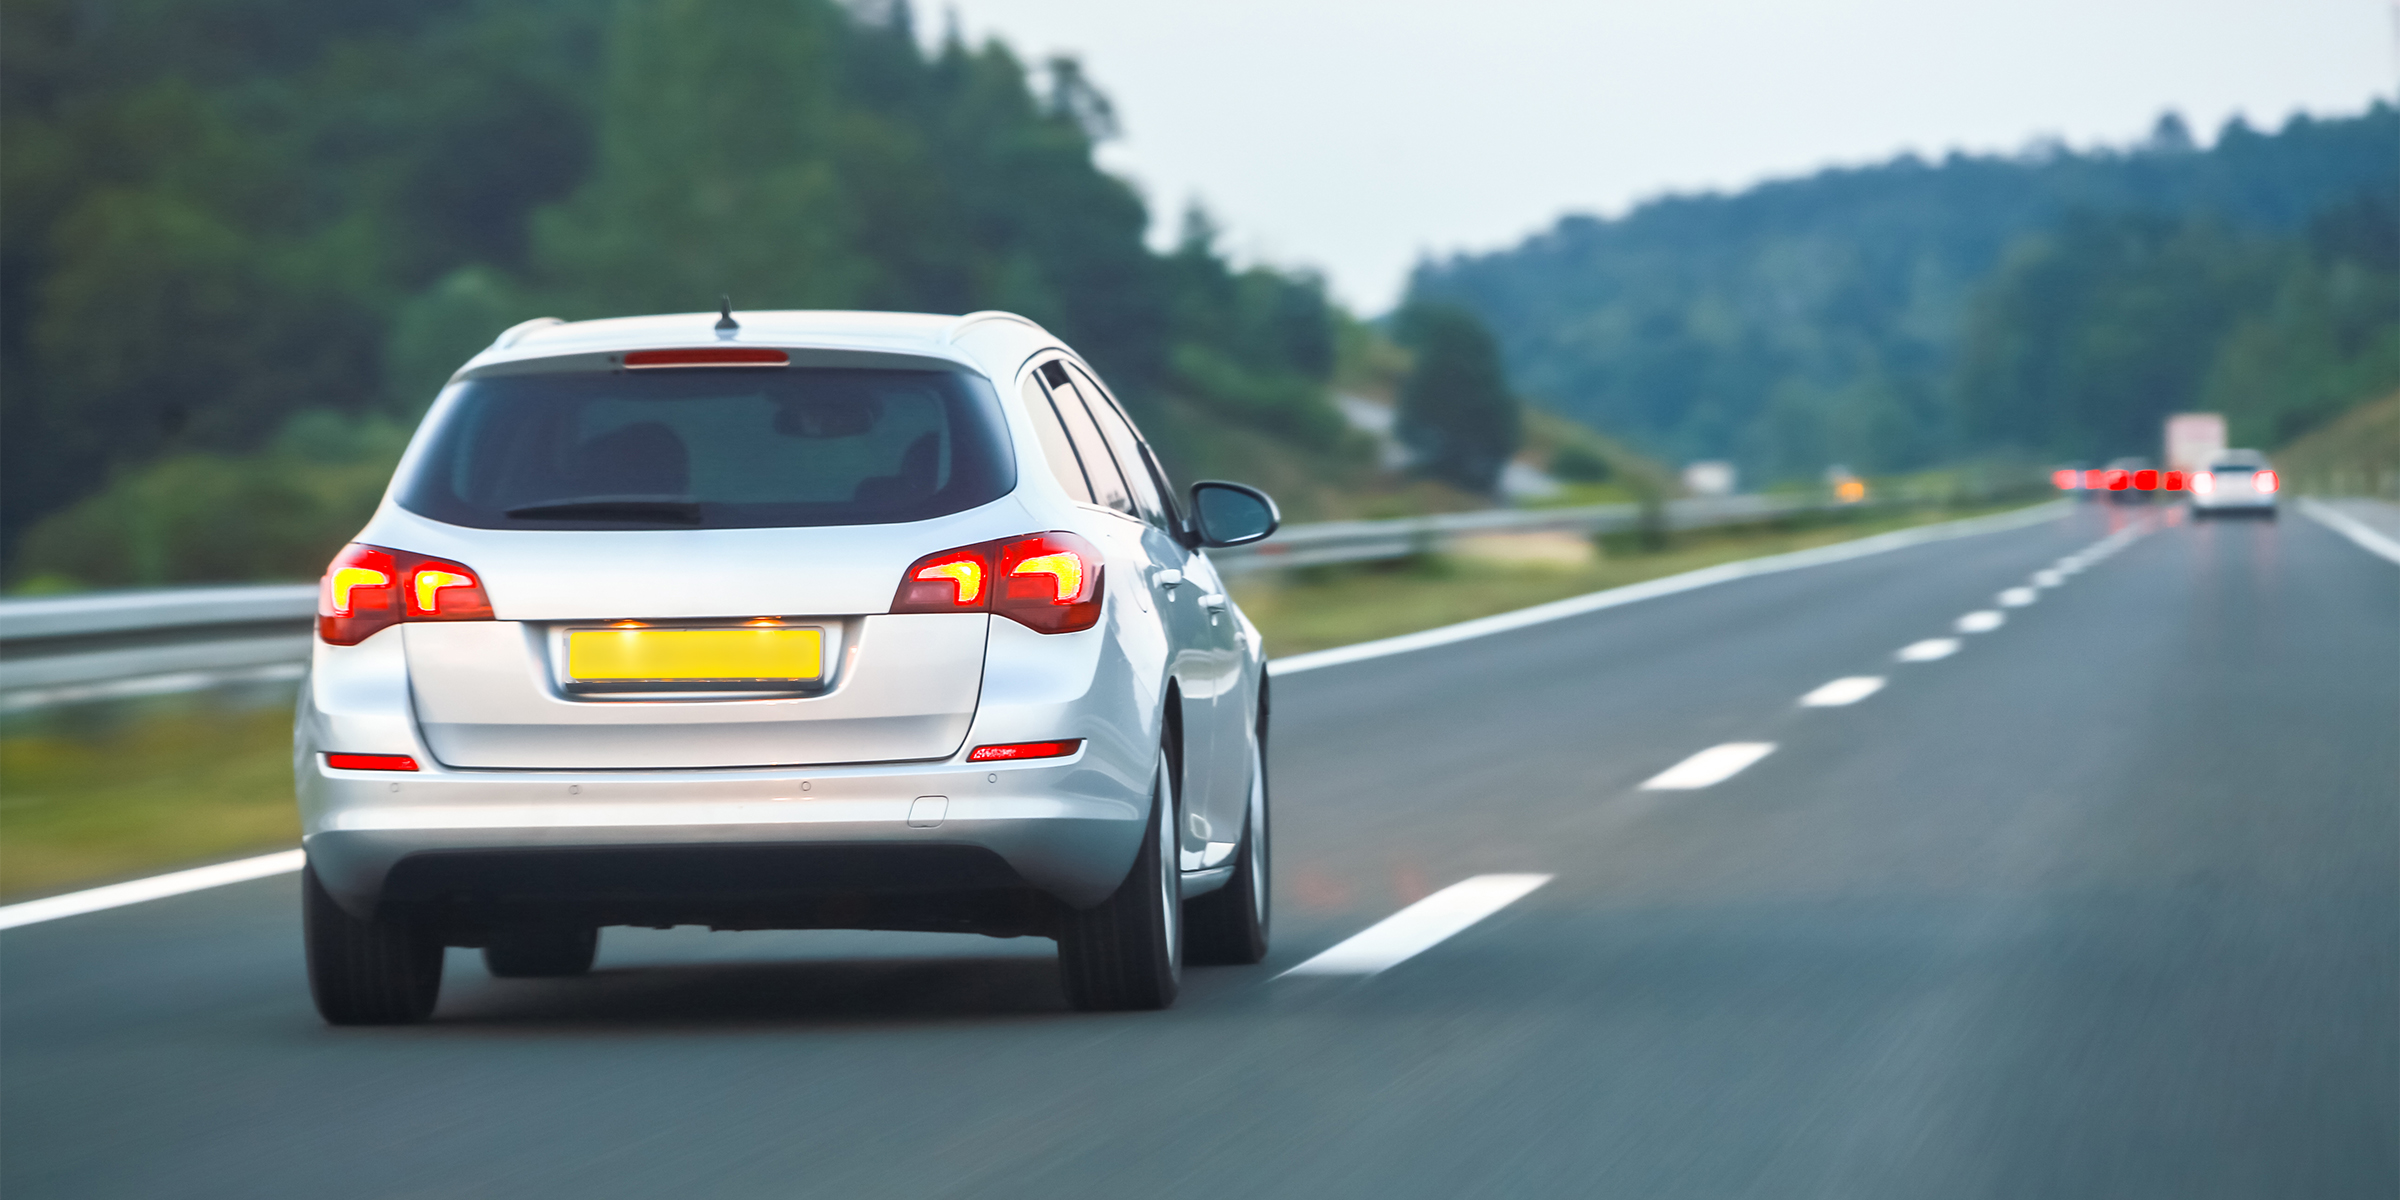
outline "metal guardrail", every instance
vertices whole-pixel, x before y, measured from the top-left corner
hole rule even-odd
[[[1477,535],[1556,532],[1586,535],[1637,530],[1645,521],[1642,505],[1622,503],[1568,508],[1487,510],[1395,519],[1325,522],[1289,526],[1262,543],[1211,552],[1211,557],[1225,574],[1236,575],[1266,570],[1391,559],[1444,550]],[[1841,506],[1807,498],[1743,495],[1675,500],[1665,503],[1659,520],[1666,529],[1691,529],[1759,521]]]
[[[184,691],[234,682],[297,679],[307,659],[317,590],[312,584],[184,588],[0,600],[0,713],[72,702]],[[1289,526],[1261,544],[1211,552],[1228,576],[1305,566],[1384,560],[1444,550],[1477,535],[1561,532],[1585,535],[1641,529],[1645,514],[1636,503],[1569,508],[1492,510],[1396,519],[1312,523]],[[1664,505],[1663,524],[1673,530],[1770,519],[1833,506],[1817,501],[1763,495],[1675,500]]]

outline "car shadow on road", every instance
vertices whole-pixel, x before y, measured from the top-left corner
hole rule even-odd
[[[887,1024],[1069,1013],[1054,963],[1048,956],[983,956],[676,963],[603,967],[583,976],[561,979],[499,979],[469,971],[455,971],[432,1022],[438,1027],[645,1028]]]

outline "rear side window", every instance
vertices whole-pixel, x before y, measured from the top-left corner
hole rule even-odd
[[[1041,444],[1044,459],[1071,500],[1093,503],[1093,494],[1075,449],[1044,385],[1038,378],[1029,377],[1024,385],[1023,394],[1026,411]]]
[[[479,528],[576,529],[741,528],[895,523],[939,517],[990,502],[1014,488],[1015,478],[996,397],[982,377],[955,371],[793,367],[773,370],[676,370],[505,376],[469,381],[426,455],[398,494],[401,506],[434,519]]]
[[[1129,421],[1105,392],[1080,370],[1071,372],[1076,386],[1106,439],[1144,517],[1163,526],[1168,523],[1167,503],[1145,457],[1144,447]]]
[[[1052,398],[1092,487],[1096,503],[1129,515],[1137,515],[1129,490],[1099,429],[1066,378],[1062,367],[1055,362],[1044,365],[1040,374],[1051,387]]]

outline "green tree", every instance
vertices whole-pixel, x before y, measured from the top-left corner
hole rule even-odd
[[[1503,468],[1519,447],[1522,432],[1519,404],[1509,389],[1495,339],[1479,318],[1463,307],[1419,301],[1403,308],[1395,317],[1396,338],[1413,354],[1413,365],[1399,386],[1397,435],[1411,451],[1417,471],[1476,493],[1493,493]]]

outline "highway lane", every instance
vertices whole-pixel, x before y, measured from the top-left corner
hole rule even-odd
[[[2087,508],[2050,523],[1714,587],[1451,646],[1290,676],[1277,681],[1278,947],[1267,965],[1193,971],[1173,1012],[1097,1017],[1064,1012],[1043,942],[886,935],[610,931],[592,979],[495,982],[461,951],[437,1021],[419,1029],[326,1030],[306,1006],[289,876],[0,934],[0,1187],[11,1196],[1549,1195],[2391,1197],[2400,1178],[2400,570],[2306,521],[2161,526],[2017,609],[1994,596],[2106,535],[2110,511]],[[1502,871],[1555,877],[1487,920],[1373,978],[1275,976],[1445,884]],[[1696,791],[1642,791],[1642,780],[1729,741],[1777,747],[1727,781]],[[1883,689],[1846,707],[1800,708],[1800,695],[1843,676],[1883,676]],[[1960,651],[1935,662],[1895,662],[1901,645],[1951,635]],[[1958,616],[2004,610],[1999,629],[1957,635]]]

